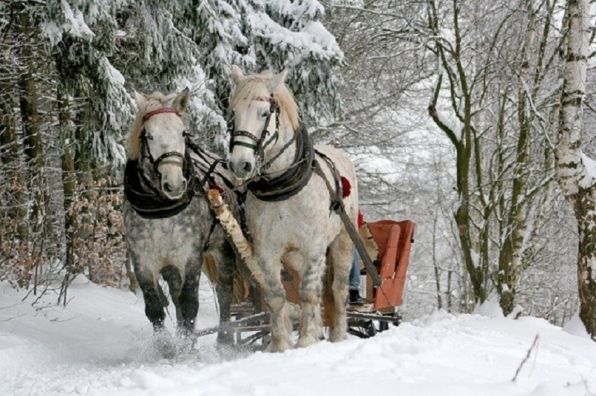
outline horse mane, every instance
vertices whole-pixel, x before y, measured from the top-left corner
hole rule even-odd
[[[267,80],[274,76],[271,72],[267,71],[259,74],[245,76],[240,83],[236,86],[231,99],[231,106],[234,107],[242,100],[252,100],[263,95],[263,87],[267,88]],[[285,83],[281,83],[272,93],[279,107],[281,121],[285,121],[295,130],[300,126],[300,120],[298,106],[293,95],[289,90]]]
[[[163,107],[167,107],[171,106],[172,102],[175,98],[176,94],[165,95],[157,91],[145,96],[146,102],[139,110],[133,123],[131,132],[128,138],[128,156],[130,160],[136,160],[140,157],[141,135],[143,128],[143,117],[149,112]],[[180,114],[184,122],[186,114],[185,112],[180,112]]]

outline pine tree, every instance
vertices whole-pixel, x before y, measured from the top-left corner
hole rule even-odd
[[[225,110],[230,86],[229,74],[231,65],[238,65],[245,70],[257,72],[267,69],[278,71],[288,67],[289,74],[286,80],[295,94],[303,111],[303,116],[309,124],[320,122],[322,118],[329,117],[337,110],[337,91],[340,80],[337,66],[341,63],[343,55],[334,38],[320,22],[324,9],[317,0],[293,1],[234,1],[208,0],[200,3],[197,9],[198,26],[202,34],[195,35],[205,61],[205,70],[215,82],[215,96],[219,99],[221,110]]]

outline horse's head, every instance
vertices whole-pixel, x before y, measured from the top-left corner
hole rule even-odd
[[[238,178],[244,180],[252,178],[259,170],[260,165],[288,129],[292,130],[297,127],[299,122],[297,106],[292,95],[284,84],[286,74],[285,70],[278,74],[266,72],[259,74],[245,76],[238,67],[233,66],[231,75],[235,88],[230,102],[234,113],[234,130],[231,137],[229,162],[231,169]]]
[[[190,96],[190,92],[188,88],[178,94],[164,95],[157,93],[146,95],[135,93],[137,103],[139,111],[129,141],[129,157],[134,160],[138,160],[141,168],[167,198],[174,200],[180,198],[185,192],[189,181],[185,179],[184,172],[186,149],[186,127],[183,119]]]

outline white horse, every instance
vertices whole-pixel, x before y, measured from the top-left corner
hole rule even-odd
[[[288,317],[288,305],[280,277],[282,262],[297,271],[301,278],[300,293],[301,315],[298,346],[303,347],[317,342],[322,336],[320,303],[327,256],[328,266],[333,275],[331,290],[333,302],[325,314],[330,316],[330,341],[340,341],[346,338],[346,303],[348,291],[348,279],[352,260],[353,244],[339,216],[330,206],[335,197],[343,198],[338,175],[346,179],[352,192],[344,191],[343,205],[352,222],[356,222],[358,206],[357,181],[353,164],[344,153],[330,146],[316,146],[314,154],[310,138],[300,124],[297,104],[284,82],[286,71],[276,75],[269,73],[244,76],[240,69],[234,66],[231,75],[235,85],[231,100],[235,127],[231,140],[230,166],[236,177],[247,182],[246,216],[247,226],[253,241],[255,254],[265,277],[265,301],[271,313],[272,351],[284,351],[290,347],[291,326]]]

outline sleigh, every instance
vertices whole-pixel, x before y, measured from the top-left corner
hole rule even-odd
[[[374,287],[372,278],[363,267],[360,272],[366,275],[366,303],[362,306],[355,305],[350,307],[348,313],[349,332],[360,337],[367,337],[374,336],[376,332],[388,329],[390,323],[399,325],[401,318],[398,309],[402,302],[412,244],[414,240],[415,222],[408,220],[399,221],[387,220],[382,220],[366,224],[361,232],[366,237],[365,244],[372,245],[373,254],[371,256],[376,257],[375,264],[382,284],[378,287]]]
[[[361,267],[361,274],[364,278],[365,294],[365,303],[361,305],[350,305],[348,309],[348,331],[352,334],[364,338],[373,336],[378,332],[388,329],[390,325],[400,325],[401,318],[398,309],[402,302],[415,228],[415,223],[409,220],[399,221],[382,220],[365,224],[358,232],[370,257],[374,259],[374,269],[381,283],[377,288],[373,284],[374,277],[366,267]],[[231,309],[232,319],[226,331],[232,334],[235,345],[260,348],[267,345],[269,340],[269,316],[266,311],[261,288],[252,286],[247,277],[239,276],[235,281],[234,293],[235,301]],[[290,315],[296,329],[298,327],[300,278],[297,272],[285,266],[281,273],[282,281],[290,308]],[[221,328],[215,327],[201,331],[199,335],[203,335],[217,332]],[[325,324],[329,322],[323,305],[323,317]]]

